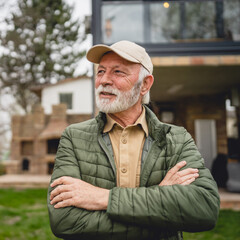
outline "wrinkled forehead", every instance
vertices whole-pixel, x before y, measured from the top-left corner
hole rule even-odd
[[[137,63],[129,61],[123,58],[114,52],[113,51],[109,51],[104,54],[103,55],[100,60],[99,65],[99,66],[108,65],[112,63],[114,66],[114,64],[118,64],[123,66],[130,67],[138,69],[142,66],[140,63]]]

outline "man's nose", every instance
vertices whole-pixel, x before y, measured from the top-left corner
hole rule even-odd
[[[110,85],[114,84],[113,83],[112,79],[110,75],[111,74],[105,73],[100,80],[100,84],[104,86]]]

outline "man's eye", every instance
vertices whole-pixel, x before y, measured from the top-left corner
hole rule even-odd
[[[115,70],[115,73],[119,74],[123,74],[123,72],[119,70]]]
[[[98,70],[97,74],[103,74],[105,72],[102,70]]]

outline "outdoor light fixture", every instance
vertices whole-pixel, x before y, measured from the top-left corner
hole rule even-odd
[[[163,4],[164,8],[169,8],[169,6],[170,6],[168,2],[164,2]]]

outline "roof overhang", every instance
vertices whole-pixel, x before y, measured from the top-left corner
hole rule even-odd
[[[156,57],[152,58],[154,65],[154,70],[153,74],[155,79],[154,84],[151,90],[151,101],[168,102],[175,101],[181,98],[199,95],[209,95],[228,92],[232,89],[240,86],[240,56],[206,56],[202,57]]]

